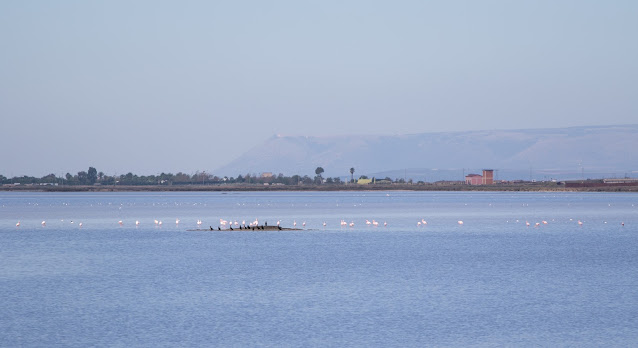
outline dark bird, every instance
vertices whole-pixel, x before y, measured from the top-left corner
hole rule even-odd
[[[279,230],[281,230],[283,229],[279,226],[277,226]]]
[[[235,230],[231,227],[233,226],[229,226],[230,230],[232,231]]]
[[[212,226],[209,226],[210,230],[212,231],[213,230]]]
[[[221,229],[218,225],[218,230],[221,231]]]

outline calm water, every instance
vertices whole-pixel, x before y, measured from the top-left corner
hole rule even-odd
[[[0,193],[0,346],[274,346],[638,346],[638,194],[534,193],[417,193],[413,192],[335,193]],[[237,222],[257,220],[286,227],[307,222],[303,231],[267,232],[193,231],[201,219],[201,228],[219,225],[219,218]],[[378,227],[365,224],[366,219],[380,222]],[[341,219],[356,225],[342,228]]]

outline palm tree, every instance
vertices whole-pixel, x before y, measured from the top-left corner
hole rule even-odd
[[[322,177],[321,175],[324,171],[325,170],[321,167],[317,167],[315,171],[315,172],[317,176],[318,177],[315,177],[319,179],[319,183],[323,182],[322,181]]]
[[[351,182],[354,182],[353,175],[355,171],[355,170],[354,168],[350,168],[351,178]]]

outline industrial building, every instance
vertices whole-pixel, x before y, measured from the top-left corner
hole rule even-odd
[[[482,175],[476,174],[469,174],[465,176],[465,180],[466,184],[471,185],[492,185],[494,182],[494,170],[490,169],[484,169]]]

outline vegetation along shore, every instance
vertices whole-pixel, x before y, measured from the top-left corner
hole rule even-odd
[[[314,177],[297,175],[287,176],[282,174],[240,175],[236,177],[220,177],[203,172],[198,172],[192,175],[182,173],[139,176],[132,173],[109,176],[90,166],[88,171],[82,171],[74,175],[67,173],[64,177],[50,174],[40,178],[27,176],[8,178],[0,174],[0,191],[82,192],[125,192],[148,191],[385,191],[394,190],[417,191],[560,191],[619,192],[638,192],[638,179],[588,179],[568,181],[525,181],[521,180],[509,181],[500,180],[488,185],[472,185],[464,181],[448,181],[426,182],[409,179],[372,178],[362,175],[355,179],[354,168],[350,168],[351,178],[322,178],[323,168],[317,167]]]

